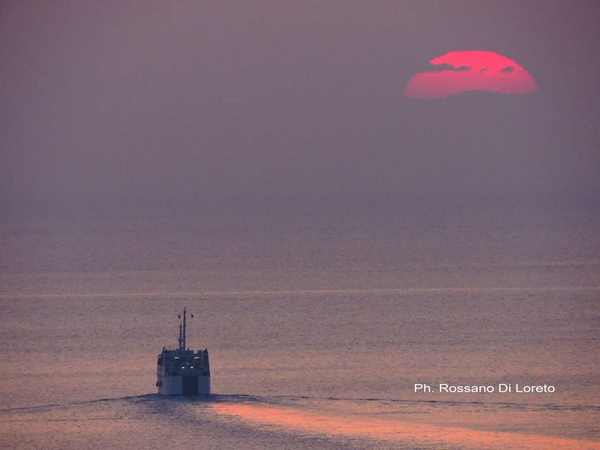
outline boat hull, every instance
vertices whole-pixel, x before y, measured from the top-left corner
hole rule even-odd
[[[185,396],[208,395],[211,393],[211,389],[210,376],[200,375],[171,375],[159,377],[157,384],[158,392],[161,395],[176,396]]]

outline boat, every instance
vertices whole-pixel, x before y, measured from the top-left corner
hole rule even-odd
[[[179,321],[179,328],[178,349],[162,348],[157,360],[157,379],[156,386],[160,395],[177,396],[187,396],[210,395],[211,390],[209,356],[208,349],[192,350],[187,347],[187,312],[185,308],[182,315],[178,315]]]

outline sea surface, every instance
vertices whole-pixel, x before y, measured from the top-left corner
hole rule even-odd
[[[589,207],[544,204],[404,205],[386,204],[287,205],[283,207],[240,207],[193,214],[149,215],[145,217],[53,217],[8,221],[0,225],[0,448],[13,449],[389,449],[600,449],[600,214]],[[189,345],[210,350],[214,396],[204,399],[161,398],[155,394],[156,357],[163,345],[176,346],[177,314],[184,306],[196,316],[189,323]],[[553,385],[555,393],[436,393],[439,383],[455,385]],[[415,383],[430,384],[433,392],[414,392]]]

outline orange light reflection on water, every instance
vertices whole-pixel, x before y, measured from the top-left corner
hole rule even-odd
[[[340,436],[431,445],[459,446],[468,448],[542,450],[587,450],[600,449],[600,442],[520,433],[484,431],[455,427],[440,426],[418,423],[360,417],[328,415],[320,413],[287,407],[226,403],[216,403],[212,407],[218,415],[231,416],[250,424],[274,426],[290,430],[335,436]]]

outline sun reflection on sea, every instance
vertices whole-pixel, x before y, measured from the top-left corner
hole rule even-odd
[[[590,450],[600,448],[600,442],[521,433],[484,431],[452,426],[452,427],[376,418],[327,414],[298,408],[267,405],[260,405],[220,402],[211,406],[218,415],[231,417],[256,426],[265,426],[276,427],[288,431],[370,439],[438,448],[457,448],[490,449],[555,450]]]

